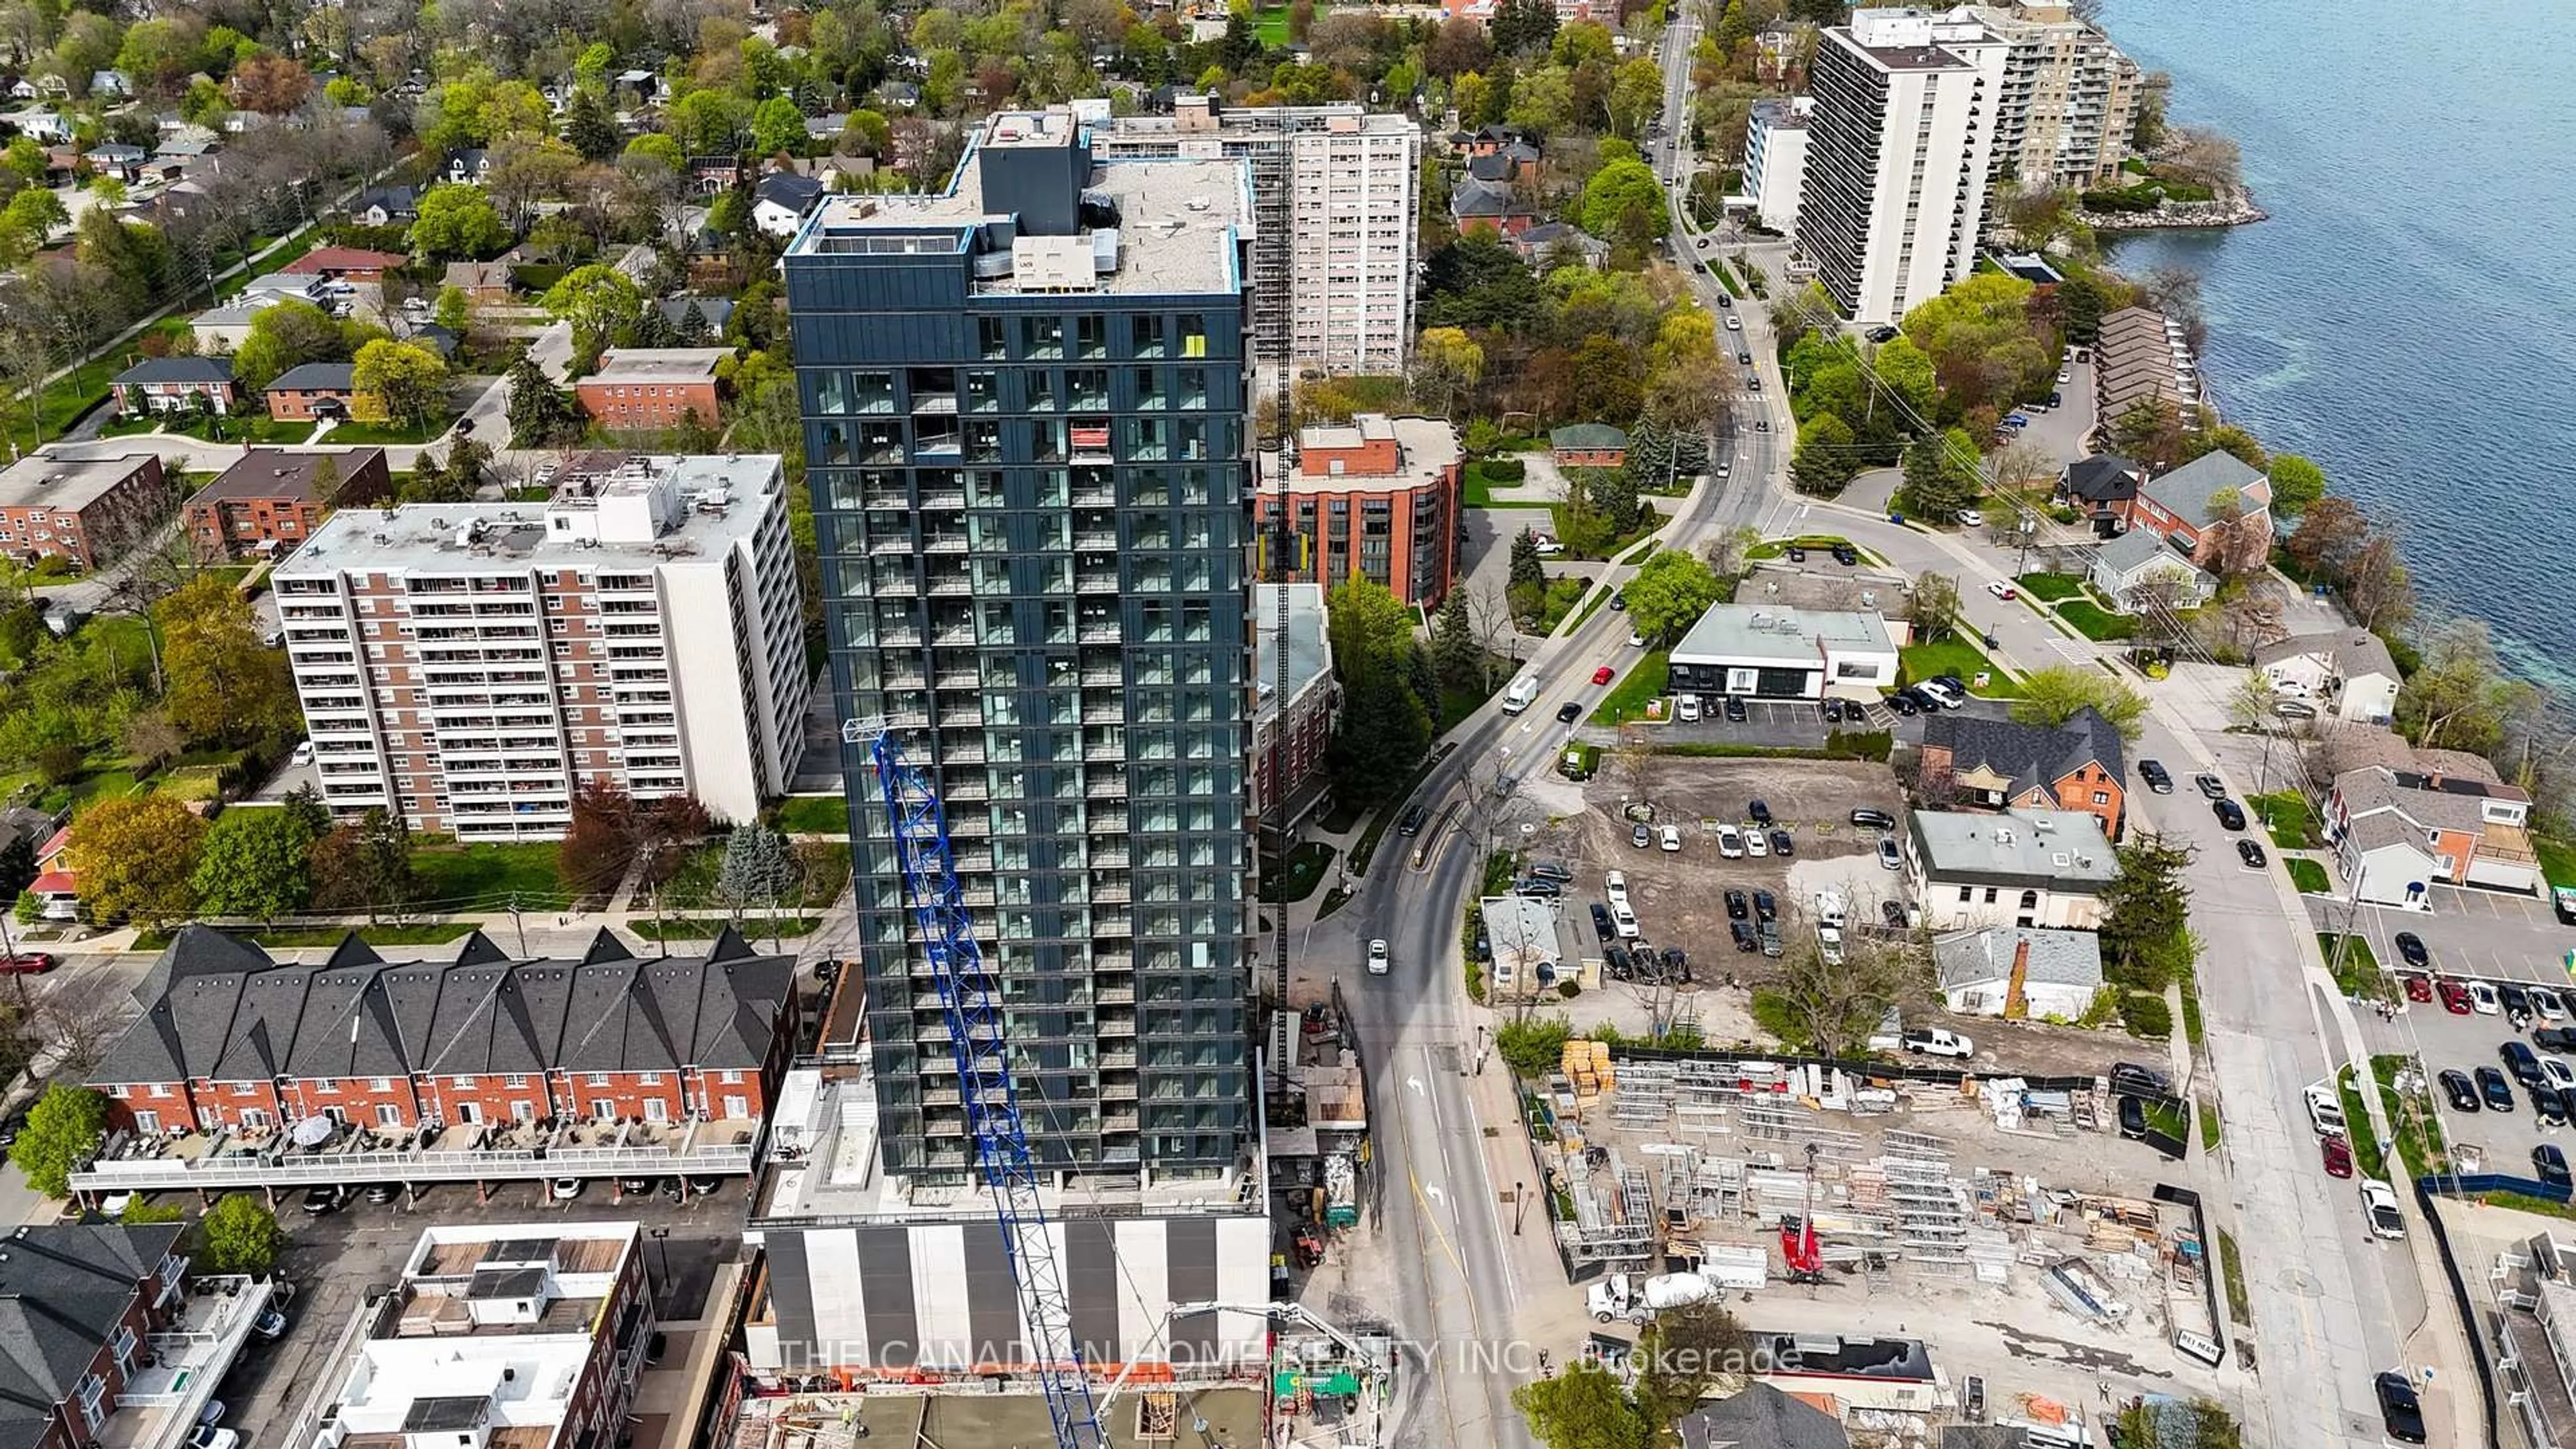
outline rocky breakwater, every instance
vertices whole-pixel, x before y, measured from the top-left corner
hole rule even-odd
[[[2167,199],[2148,210],[2098,211],[2080,208],[2077,214],[2085,224],[2099,232],[2129,232],[2153,230],[2215,228],[2239,226],[2267,220],[2270,215],[2253,202],[2249,193],[2240,189],[2221,194],[2209,200],[2184,202]]]

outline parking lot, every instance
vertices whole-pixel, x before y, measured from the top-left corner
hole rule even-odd
[[[489,1201],[478,1203],[471,1185],[445,1185],[426,1192],[408,1206],[355,1202],[335,1213],[308,1217],[293,1194],[280,1201],[280,1220],[291,1236],[279,1270],[297,1286],[287,1333],[274,1345],[251,1341],[217,1393],[230,1407],[224,1423],[242,1434],[246,1449],[272,1449],[298,1410],[332,1366],[330,1357],[342,1331],[367,1297],[392,1285],[422,1229],[429,1224],[510,1224],[629,1219],[669,1234],[645,1245],[646,1268],[655,1288],[658,1316],[667,1321],[695,1318],[717,1266],[739,1252],[746,1190],[742,1179],[728,1179],[718,1193],[676,1204],[659,1197],[631,1197],[620,1205],[600,1183],[569,1204],[548,1201],[543,1183],[515,1183],[494,1190]]]
[[[1745,700],[1747,718],[1741,722],[1728,721],[1713,698],[1703,700],[1702,719],[1688,723],[1676,718],[1641,726],[1652,731],[1652,741],[1661,744],[1740,744],[1779,748],[1820,748],[1834,730],[1850,733],[1890,731],[1903,743],[1920,743],[1924,716],[1901,716],[1883,703],[1845,702],[1846,719],[1838,725],[1827,721],[1817,700]],[[1956,713],[1972,717],[2005,718],[2009,707],[2001,701],[1972,699]],[[1582,737],[1606,746],[1616,739],[1613,731],[1592,727]],[[1668,696],[1666,709],[1674,708]]]
[[[2438,1003],[2412,1003],[2391,1022],[2365,1015],[2362,1022],[2374,1054],[2400,1053],[2418,1056],[2432,1075],[2451,1068],[2474,1075],[2480,1066],[2506,1070],[2498,1050],[2508,1041],[2529,1039],[2528,1027],[2519,1031],[2504,1015],[2454,1015]],[[2529,1089],[2514,1083],[2512,1110],[2503,1113],[2484,1106],[2474,1113],[2455,1110],[2435,1082],[2432,1087],[2448,1141],[2480,1147],[2489,1170],[2524,1176],[2531,1175],[2530,1149],[2546,1140],[2576,1154],[2576,1132],[2565,1126],[2543,1123],[2534,1109]]]
[[[2576,947],[2576,930],[2558,922],[2547,900],[2492,891],[2434,887],[2430,912],[2361,905],[2354,928],[2369,939],[2378,962],[2390,968],[2400,961],[2391,940],[2397,932],[2410,931],[2423,941],[2438,972],[2462,978],[2558,985],[2570,984],[2565,954]],[[2309,910],[2319,930],[2340,930],[2351,910],[2344,903],[2324,897],[2309,897]]]

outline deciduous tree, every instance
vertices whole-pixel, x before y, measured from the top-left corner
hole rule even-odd
[[[305,908],[313,894],[312,854],[322,835],[304,813],[281,808],[239,806],[226,810],[207,832],[192,879],[201,912],[211,916],[249,918],[270,922]]]
[[[1513,1391],[1513,1403],[1529,1418],[1531,1430],[1546,1449],[1647,1449],[1653,1438],[1653,1427],[1624,1394],[1617,1379],[1596,1363],[1577,1360],[1558,1373],[1523,1385]]]
[[[400,914],[419,898],[412,837],[405,819],[380,807],[368,807],[358,820],[332,830],[314,852],[315,906],[328,910],[364,910],[372,922],[382,914]],[[479,900],[431,902],[442,909],[485,909],[499,903]]]
[[[2344,598],[2364,628],[2376,631],[2396,629],[2415,613],[2415,595],[2410,574],[2399,553],[2395,539],[2387,532],[2375,532],[2367,538],[2340,571]]]
[[[244,744],[264,734],[286,732],[299,716],[285,656],[262,645],[252,607],[221,576],[203,575],[179,587],[153,608],[163,640],[162,659],[169,683],[164,705],[172,721],[198,742]]]
[[[2327,494],[2311,502],[2301,513],[2299,524],[2284,543],[2285,551],[2303,572],[2333,580],[2367,539],[2370,525],[2358,506],[2343,495]]]
[[[1959,591],[1954,577],[1937,573],[1919,575],[1906,604],[1906,617],[1916,640],[1931,641],[1946,637],[1955,630],[1961,611]]]
[[[68,849],[71,866],[79,874],[83,906],[101,923],[127,919],[152,930],[193,914],[196,905],[191,880],[206,823],[174,797],[157,793],[96,801],[75,817]]]
[[[417,425],[425,425],[445,411],[449,369],[439,354],[419,345],[380,338],[366,343],[355,354],[352,383],[358,395],[375,400],[386,417]]]
[[[2283,518],[2302,518],[2326,493],[2326,480],[2321,468],[2311,460],[2300,454],[2274,454],[2270,460],[2269,478],[2271,493],[2270,509]]]
[[[1623,589],[1633,628],[1653,645],[1668,646],[1694,625],[1722,595],[1722,585],[1713,570],[1700,558],[1684,550],[1662,549],[1647,558]]]
[[[1335,670],[1344,687],[1344,710],[1329,753],[1336,785],[1362,801],[1380,799],[1404,782],[1427,750],[1433,733],[1430,708],[1413,679],[1418,651],[1406,607],[1383,586],[1356,575],[1332,591],[1327,618]]]
[[[109,1098],[94,1089],[58,1080],[49,1085],[27,1115],[26,1123],[9,1150],[10,1161],[20,1168],[31,1188],[49,1198],[69,1196],[69,1174],[88,1162],[103,1141],[109,1114]]]
[[[270,1209],[255,1194],[237,1191],[221,1198],[206,1213],[199,1226],[197,1258],[200,1266],[215,1274],[263,1275],[273,1269],[288,1237]]]
[[[2042,668],[2022,676],[2022,697],[2011,704],[2010,713],[2014,721],[2057,727],[2088,706],[2098,712],[2126,739],[2134,740],[2142,731],[2146,700],[2128,685],[2098,669],[2065,665]]]
[[[496,255],[510,244],[511,232],[483,188],[471,184],[451,183],[432,186],[417,202],[418,214],[410,229],[409,239],[415,250],[432,259],[478,259]]]
[[[591,357],[610,344],[619,333],[633,325],[643,310],[644,299],[631,279],[609,265],[595,263],[576,268],[559,279],[542,297],[541,304],[556,320],[571,324],[576,354]]]

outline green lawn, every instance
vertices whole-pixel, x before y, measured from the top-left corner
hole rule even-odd
[[[2554,886],[2576,887],[2576,841],[2534,833],[2533,840],[2547,880]]]
[[[2321,931],[2317,936],[2319,947],[2330,970],[2334,972],[2339,990],[2348,997],[2364,1000],[2392,1000],[2395,995],[2391,981],[2380,971],[2367,938],[2356,934],[2344,943],[2340,968],[2337,964],[2337,934]]]
[[[1664,695],[1668,682],[1668,652],[1658,650],[1646,652],[1603,699],[1591,715],[1590,722],[1596,725],[1614,726],[1643,717],[1648,703]]]
[[[1285,5],[1261,8],[1255,12],[1255,31],[1262,44],[1270,48],[1284,47],[1290,43],[1289,28],[1290,7]],[[1315,7],[1315,16],[1318,20],[1327,12],[1328,6],[1319,2]]]
[[[1486,703],[1495,691],[1511,679],[1510,662],[1501,656],[1491,656],[1497,665],[1488,676],[1494,681],[1492,688],[1485,688],[1481,680],[1464,687],[1443,687],[1442,704],[1436,732],[1445,733]],[[1353,807],[1339,825],[1332,822],[1343,813],[1343,807],[1337,801],[1332,815],[1326,817],[1324,828],[1334,833],[1342,833],[1356,823],[1357,811]]]
[[[454,419],[440,418],[426,424],[346,422],[338,424],[325,440],[334,445],[349,444],[400,445],[426,443],[442,436]]]
[[[624,929],[647,941],[705,941],[714,939],[730,922],[725,916],[710,917],[673,917],[658,921],[648,918],[630,921]],[[819,918],[781,915],[773,926],[766,914],[750,911],[737,928],[746,939],[756,942],[770,938],[773,934],[780,938],[799,938],[813,934],[820,926]]]
[[[1659,547],[1657,540],[1649,539],[1616,558],[1613,562],[1625,566],[1638,566]]]
[[[415,852],[414,863],[420,886],[420,908],[447,911],[507,909],[514,896],[520,908],[560,910],[571,904],[558,879],[559,846],[552,842],[526,842],[457,844],[449,840],[422,844]]]
[[[1604,586],[1596,586],[1587,593],[1581,605],[1573,615],[1568,629],[1569,633],[1579,628],[1606,605],[1617,590]]]
[[[2082,582],[2075,575],[2035,572],[2020,576],[2016,581],[2021,591],[2047,603],[2055,603],[2075,596],[2081,592]]]
[[[782,800],[776,808],[773,823],[777,829],[790,834],[826,834],[846,838],[849,826],[847,800],[841,795],[823,796],[794,796]]]
[[[2326,868],[2320,863],[2310,859],[2294,857],[2284,861],[2296,889],[2304,893],[2321,894],[2330,891],[2330,880]]]
[[[2395,1082],[2399,1074],[2413,1063],[2404,1055],[2384,1054],[2372,1057],[2373,1073],[2394,1134],[2396,1151],[2411,1176],[2422,1177],[2448,1166],[2448,1157],[2437,1108],[2424,1092],[2400,1093]]]
[[[2309,805],[2301,793],[2294,790],[2250,797],[2246,802],[2250,812],[2267,827],[2276,846],[2284,850],[2315,849],[2320,844]]]
[[[1485,459],[1466,464],[1462,476],[1464,506],[1473,508],[1547,508],[1551,502],[1533,489],[1529,480],[1495,480],[1488,471]]]
[[[1550,577],[1542,599],[1539,616],[1529,630],[1543,637],[1554,633],[1557,627],[1583,600],[1588,590],[1588,581],[1580,577]]]
[[[1667,520],[1665,514],[1650,505],[1640,509],[1641,516],[1635,527],[1601,543],[1599,547],[1577,547],[1577,540],[1591,541],[1586,536],[1590,526],[1588,520],[1578,518],[1572,506],[1564,503],[1544,504],[1550,512],[1553,536],[1566,546],[1567,552],[1562,556],[1568,559],[1612,559],[1643,537],[1661,529]]]
[[[2387,1178],[2385,1157],[2351,1069],[2347,1067],[2337,1073],[2337,1081],[2355,1166],[2363,1176]]]
[[[2087,599],[2070,598],[2056,605],[2059,616],[2094,642],[2107,642],[2131,637],[2135,628],[2135,620],[2106,610]]]
[[[458,940],[477,928],[470,922],[436,922],[405,925],[378,924],[353,928],[339,926],[285,927],[233,932],[265,947],[284,949],[336,947],[352,931],[369,945],[384,946],[436,945]],[[140,932],[133,949],[140,952],[157,951],[168,946],[168,932]]]
[[[2215,1152],[2222,1139],[2222,1122],[2216,1106],[2205,1098],[2196,1098],[2195,1105],[2200,1129],[2201,1147],[2204,1153]]]
[[[1987,698],[2018,698],[2021,692],[2018,683],[2006,672],[1991,662],[1975,644],[1955,635],[1939,641],[1911,645],[1900,651],[1900,684],[1906,684],[1944,674],[1954,674],[1967,683],[1972,693]],[[1979,672],[1990,672],[1989,682],[1981,688],[1975,679]]]
[[[1335,848],[1323,842],[1307,841],[1290,849],[1284,868],[1274,876],[1267,860],[1263,862],[1259,900],[1267,904],[1301,901],[1311,896],[1327,874],[1335,854]]]

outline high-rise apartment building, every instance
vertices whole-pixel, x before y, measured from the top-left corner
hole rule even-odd
[[[572,459],[547,504],[427,504],[339,510],[274,571],[274,588],[324,800],[337,814],[384,806],[419,828],[470,840],[557,838],[567,829],[574,790],[591,778],[613,780],[639,800],[688,793],[720,819],[747,820],[787,785],[801,752],[808,680],[781,465],[776,455],[657,457],[604,453]]]
[[[940,789],[966,905],[1006,1000],[1019,1096],[1039,1163],[1083,1178],[1218,1178],[1240,1166],[1257,1135],[1251,1066],[1246,762],[1253,705],[1248,581],[1247,333],[1254,202],[1242,159],[1096,159],[1086,130],[1060,109],[989,117],[939,195],[827,197],[784,257],[836,686],[848,717],[885,722]],[[846,746],[860,949],[885,1174],[951,1182],[968,1172],[971,1150],[935,981],[911,920],[881,799],[863,743]]]
[[[1992,163],[1996,180],[2043,188],[2083,188],[2116,178],[2127,154],[2145,84],[2140,69],[2091,24],[2076,17],[2064,3],[2015,3],[2002,6],[1977,6],[1964,14],[1982,23],[2008,46],[2004,82],[1999,93]]]
[[[1968,274],[1985,212],[1997,112],[2009,48],[1965,12],[1938,16],[1911,9],[1863,8],[1849,24],[1822,30],[1809,80],[1813,99],[1796,243],[1842,310],[1860,326],[1887,324]]]
[[[1801,96],[1758,102],[1749,109],[1742,178],[1744,193],[1765,227],[1795,236],[1807,162],[1808,125],[1813,106],[1812,98]]]
[[[1094,134],[1095,153],[1102,159],[1240,159],[1250,166],[1253,204],[1251,262],[1253,329],[1258,360],[1339,374],[1395,374],[1404,371],[1412,337],[1416,224],[1422,140],[1418,123],[1402,114],[1369,112],[1356,103],[1224,110],[1213,96],[1182,95],[1170,116],[1119,117]]]

